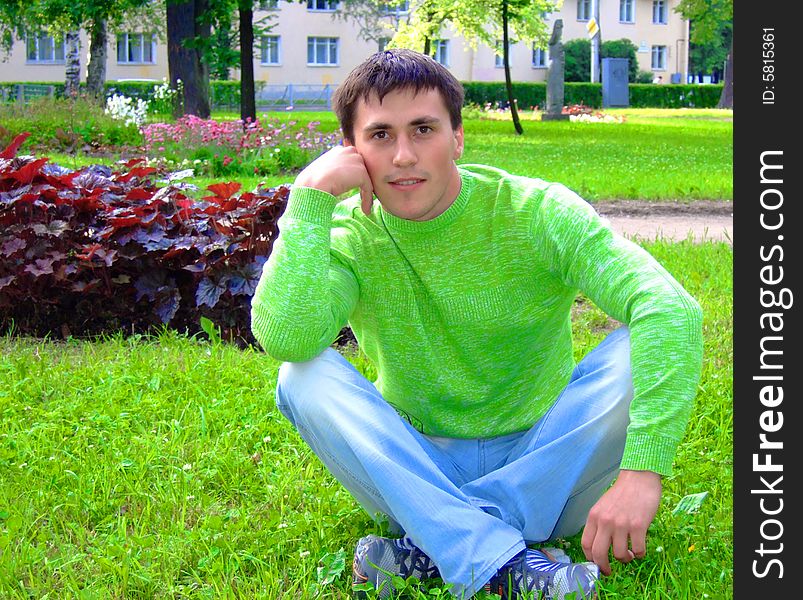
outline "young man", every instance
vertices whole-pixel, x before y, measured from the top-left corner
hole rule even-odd
[[[253,332],[268,354],[282,361],[277,389],[277,405],[328,468],[371,514],[385,516],[401,538],[366,537],[358,542],[354,560],[354,583],[372,583],[386,598],[391,590],[390,575],[443,578],[455,595],[468,598],[485,587],[508,599],[531,594],[559,600],[569,593],[591,597],[599,571],[610,574],[609,552],[622,563],[645,555],[646,532],[659,507],[662,475],[667,475],[687,422],[701,369],[701,318],[699,305],[644,250],[615,234],[589,205],[565,187],[479,165],[456,165],[464,146],[461,85],[442,65],[413,51],[395,50],[376,54],[355,69],[335,93],[335,105],[345,143],[321,156],[297,177],[279,227],[281,231],[252,302]],[[577,364],[573,362],[570,311],[579,290],[623,325]],[[329,346],[346,321],[377,370],[377,381],[369,382]],[[560,552],[527,548],[531,544],[577,533],[585,525],[582,544],[588,563],[573,564]],[[360,194],[339,203],[336,197],[358,187]]]

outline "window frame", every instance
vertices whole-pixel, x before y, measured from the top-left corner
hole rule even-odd
[[[498,54],[497,50],[502,50],[503,40],[497,40],[496,47],[494,52],[495,62],[495,68],[504,68],[504,59],[503,55]],[[513,60],[512,55],[513,49],[516,43],[515,41],[510,41],[509,46],[509,51],[510,67],[513,68]]]
[[[668,47],[665,45],[652,45],[651,50],[651,70],[656,71],[666,71],[666,66],[668,58]]]
[[[337,11],[339,2],[339,0],[307,0],[307,11],[310,12],[331,13]],[[324,4],[326,8],[319,8],[317,5],[320,4]]]
[[[397,18],[408,15],[410,11],[410,4],[409,0],[404,0],[396,6],[391,6],[387,3],[383,3],[380,9],[380,15],[384,17],[395,17]]]
[[[268,67],[273,66],[280,66],[282,63],[282,54],[281,35],[263,35],[261,39],[260,56],[260,65]],[[269,47],[269,40],[275,40],[276,44],[276,62],[270,62],[266,60]]]
[[[619,23],[634,24],[635,22],[635,0],[620,0],[619,15]],[[626,14],[622,14],[627,11],[629,14],[629,20]]]
[[[653,0],[652,23],[655,24],[664,25],[668,24],[668,15],[667,4],[666,0]]]
[[[268,11],[276,11],[280,10],[279,4],[280,0],[258,0],[255,7],[255,10]]]
[[[335,36],[307,36],[307,67],[335,67],[340,66],[340,38]],[[335,50],[335,62],[327,62],[321,63],[317,61],[317,48],[325,39],[327,59],[331,59],[331,50],[333,46]],[[313,48],[312,57],[316,62],[310,62],[310,43],[313,42]],[[334,45],[331,44],[334,40]]]
[[[577,0],[577,21],[585,22],[589,21],[593,15],[591,13],[591,0]],[[583,12],[586,16],[581,18],[581,5],[583,8]]]
[[[436,39],[432,40],[432,43],[435,48],[432,56],[437,62],[445,67],[449,68],[450,64],[450,39],[441,38],[443,39]],[[445,61],[442,62],[438,57],[439,54],[445,54]]]
[[[66,36],[62,36],[59,45],[56,41],[56,37],[45,33],[36,32],[31,34],[26,34],[26,64],[37,65],[57,65],[66,64]],[[50,46],[49,48],[52,58],[41,58],[41,49],[40,42],[44,39],[49,40]],[[30,54],[31,44],[33,40],[35,47],[35,57],[31,58]],[[59,46],[61,49],[61,58],[58,58],[58,52]]]
[[[118,65],[128,66],[129,65],[156,65],[156,41],[154,33],[140,32],[123,32],[116,35],[116,61]],[[128,59],[131,49],[130,42],[131,36],[139,36],[140,46],[140,60],[132,60]],[[144,60],[145,50],[145,36],[150,36],[150,51],[151,61]],[[120,61],[120,46],[121,38],[125,39],[126,60]]]
[[[533,42],[531,50],[531,68],[536,69],[544,69],[548,68],[549,64],[549,53],[548,48],[541,48],[536,46],[535,42]],[[536,52],[541,58],[543,64],[538,64],[535,59],[536,57]]]

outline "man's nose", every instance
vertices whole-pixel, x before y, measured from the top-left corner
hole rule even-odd
[[[414,165],[417,161],[417,157],[414,146],[411,140],[403,136],[400,136],[397,141],[394,158],[394,166],[401,167],[406,167]]]

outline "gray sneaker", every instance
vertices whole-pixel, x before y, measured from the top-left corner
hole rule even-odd
[[[571,593],[576,600],[590,600],[595,597],[596,582],[599,576],[598,566],[593,563],[571,563],[565,555],[549,557],[544,551],[528,549],[518,554],[501,568],[485,587],[486,591],[498,594],[504,600],[510,600],[522,598],[537,600],[563,600]]]
[[[376,598],[387,599],[395,590],[390,577],[397,576],[405,579],[411,576],[423,580],[441,577],[438,570],[430,558],[405,538],[399,539],[391,539],[370,535],[359,540],[355,552],[353,566],[353,586],[369,583],[378,591]],[[355,598],[363,599],[368,597],[364,590],[354,590],[353,594]]]

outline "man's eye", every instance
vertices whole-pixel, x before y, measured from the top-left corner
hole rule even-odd
[[[387,132],[383,131],[378,131],[374,133],[372,137],[375,139],[386,139],[387,137]]]
[[[418,132],[424,134],[428,133],[432,131],[432,128],[428,126],[421,126],[418,128]]]

